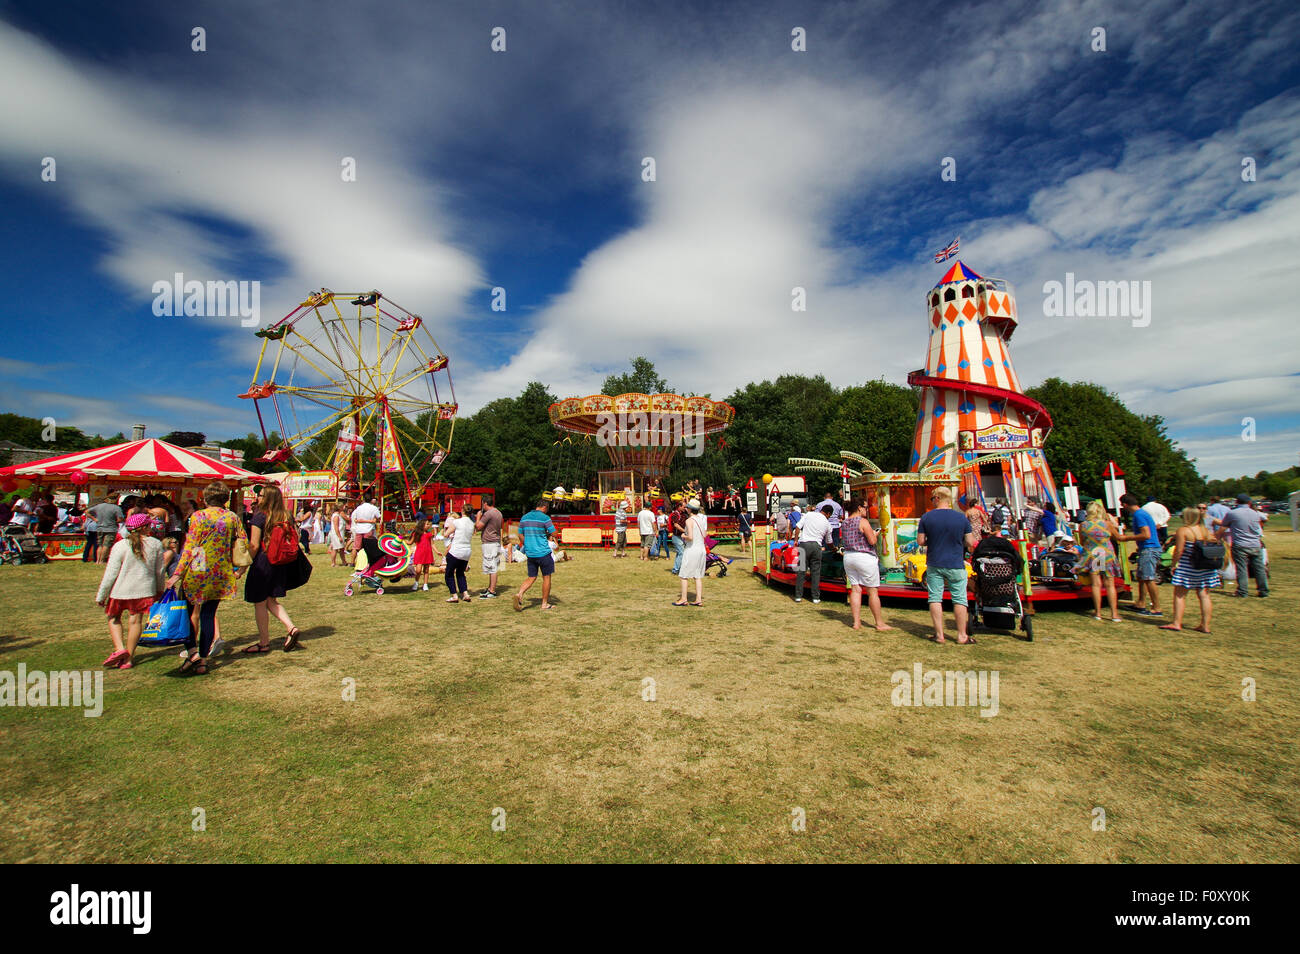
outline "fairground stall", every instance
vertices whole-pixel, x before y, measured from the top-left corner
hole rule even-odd
[[[70,489],[77,494],[85,493],[91,506],[103,501],[110,493],[164,494],[176,504],[189,499],[202,508],[200,497],[203,487],[218,481],[234,490],[248,484],[266,481],[263,476],[156,439],[142,439],[115,445],[65,454],[24,464],[0,468],[0,487],[8,491],[27,484],[34,490]],[[80,560],[85,546],[84,532],[70,533],[38,534],[37,539],[50,560]]]

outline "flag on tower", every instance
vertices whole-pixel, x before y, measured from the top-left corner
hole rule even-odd
[[[935,253],[934,260],[938,264],[958,254],[960,247],[960,235],[954,241],[939,252]]]

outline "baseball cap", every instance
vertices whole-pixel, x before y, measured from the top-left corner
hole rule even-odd
[[[1251,498],[1248,494],[1243,492],[1238,494],[1235,501],[1240,504],[1248,504],[1252,502]]]

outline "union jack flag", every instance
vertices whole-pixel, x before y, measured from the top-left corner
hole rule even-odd
[[[337,445],[342,451],[349,452],[355,452],[360,450],[364,445],[364,440],[357,434],[353,430],[350,422],[347,422],[341,430],[337,441]]]
[[[960,237],[958,236],[952,243],[939,252],[935,253],[934,260],[937,263],[941,263],[954,256],[959,252],[960,244]]]

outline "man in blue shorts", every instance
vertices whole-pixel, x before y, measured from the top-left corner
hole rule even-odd
[[[549,541],[556,534],[556,529],[547,512],[549,504],[543,500],[531,511],[522,517],[517,526],[517,532],[527,563],[527,578],[515,596],[514,609],[522,612],[524,594],[528,591],[540,571],[543,576],[541,609],[546,610],[553,608],[550,602],[551,578],[554,571],[554,561]]]
[[[1158,574],[1163,549],[1159,540],[1157,523],[1150,513],[1140,507],[1136,496],[1129,492],[1120,497],[1121,505],[1130,518],[1132,533],[1121,534],[1116,538],[1121,541],[1129,541],[1138,543],[1136,578],[1138,582],[1138,589],[1133,600],[1133,611],[1144,616],[1159,617]],[[1145,608],[1145,601],[1149,596],[1151,608]]]
[[[968,577],[965,560],[965,549],[974,547],[979,541],[966,516],[952,508],[952,493],[948,487],[935,487],[931,495],[932,509],[924,514],[918,524],[917,544],[926,548],[926,566],[925,577],[930,612],[934,628],[933,642],[946,643],[943,628],[943,596],[945,587],[952,597],[958,644],[965,645],[976,642],[967,632],[967,601]]]

